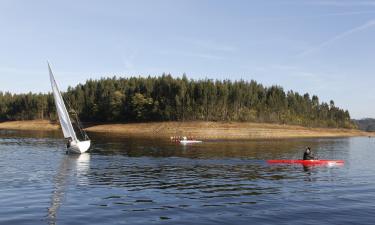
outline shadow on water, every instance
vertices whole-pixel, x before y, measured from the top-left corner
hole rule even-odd
[[[75,155],[71,154],[67,154],[62,158],[55,177],[54,178],[54,188],[50,206],[48,209],[48,221],[50,225],[54,225],[57,224],[57,214],[60,207],[64,201],[65,194],[69,185],[70,177],[75,174],[76,176],[81,178],[86,176],[89,170],[90,164],[90,154],[86,153],[86,154]]]

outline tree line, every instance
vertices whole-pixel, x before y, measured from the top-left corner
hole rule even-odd
[[[369,118],[363,118],[365,119],[356,120],[352,120],[358,127],[358,129],[363,130],[369,132],[375,132],[375,119]]]
[[[266,87],[254,81],[213,80],[209,79],[196,80],[188,79],[185,75],[180,78],[175,78],[170,75],[164,74],[158,77],[103,78],[99,80],[89,80],[84,84],[80,84],[74,87],[70,87],[63,95],[70,108],[75,110],[82,121],[91,122],[129,122],[162,121],[237,121],[264,122],[299,125],[315,127],[334,127],[351,128],[355,127],[348,111],[336,107],[332,100],[328,103],[320,102],[317,96],[311,96],[307,93],[302,95],[296,92],[290,91],[285,92],[281,86]],[[44,119],[57,120],[53,97],[51,93],[46,94],[40,93],[14,94],[0,92],[0,120],[21,120]]]

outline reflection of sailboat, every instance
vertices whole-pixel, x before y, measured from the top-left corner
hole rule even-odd
[[[85,185],[88,184],[88,177],[87,175],[90,168],[90,154],[86,153],[83,153],[85,154],[81,154],[74,157],[76,157],[76,161],[75,166],[76,164],[76,169],[77,183],[81,185]]]
[[[83,153],[87,151],[90,147],[91,142],[86,134],[80,126],[78,127],[83,135],[85,140],[83,141],[79,141],[74,130],[72,123],[65,105],[57,84],[55,80],[51,69],[49,64],[48,64],[50,79],[54,98],[57,112],[62,130],[65,138],[68,139],[68,151],[72,153]],[[79,121],[77,121],[78,126],[79,125]],[[78,116],[77,119],[78,120]]]
[[[83,154],[79,155],[65,155],[59,167],[56,175],[54,179],[54,189],[51,201],[51,205],[48,209],[48,219],[50,225],[55,225],[57,220],[57,214],[58,210],[62,204],[68,184],[69,178],[71,174],[77,174],[79,184],[80,183],[88,183],[82,180],[89,171],[90,155],[89,154]],[[76,173],[73,171],[76,170]]]

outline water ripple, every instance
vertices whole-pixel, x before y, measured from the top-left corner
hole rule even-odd
[[[94,149],[92,153],[75,156],[64,154],[64,142],[53,135],[42,134],[36,138],[28,134],[0,133],[0,224],[173,224],[249,224],[249,221],[256,224],[372,224],[375,198],[375,169],[372,165],[375,160],[370,140],[365,138],[289,140],[270,142],[215,142],[197,146],[185,147],[158,140],[117,140],[94,138]],[[346,166],[341,168],[320,167],[305,169],[298,165],[284,166],[268,166],[263,160],[270,158],[297,158],[305,145],[313,146],[322,157],[329,158],[339,157],[347,161]]]

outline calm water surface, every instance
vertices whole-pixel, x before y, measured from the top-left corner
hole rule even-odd
[[[348,224],[375,224],[375,139],[365,138],[311,139],[298,140],[221,142],[208,142],[191,146],[183,146],[165,141],[91,135],[94,145],[91,154],[75,155],[66,155],[63,141],[58,133],[0,131],[0,224],[175,224]],[[347,163],[342,167],[320,167],[304,168],[299,165],[267,165],[264,160],[281,158],[288,159],[300,158],[306,145],[310,145],[320,158],[335,159],[344,159]]]

